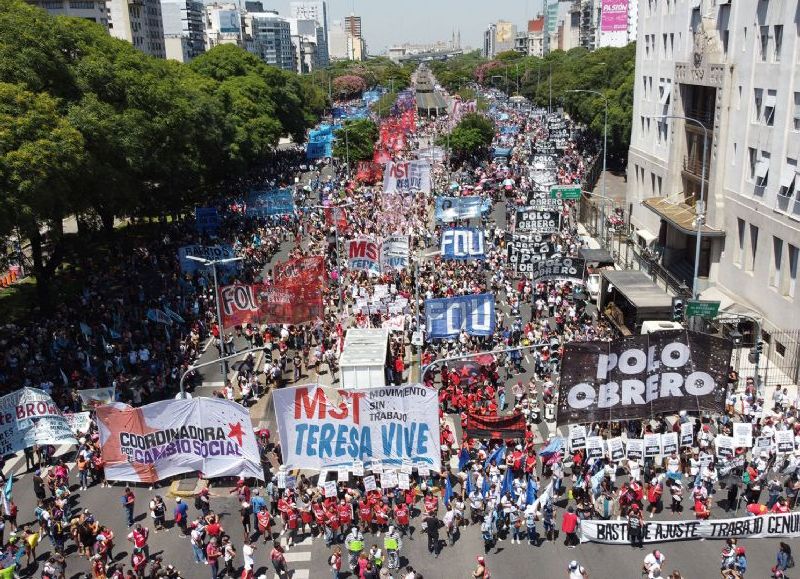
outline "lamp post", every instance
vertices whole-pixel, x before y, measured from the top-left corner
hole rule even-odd
[[[225,339],[223,317],[222,319],[219,298],[219,289],[217,271],[217,265],[240,261],[244,258],[239,257],[211,260],[195,256],[187,256],[188,259],[202,263],[205,267],[212,267],[214,287],[214,294],[219,337],[220,341],[220,354],[225,355]],[[223,384],[227,381],[228,367],[226,360],[223,355],[220,359],[222,360],[221,371],[223,379]]]
[[[661,119],[679,119],[696,124],[703,130],[704,137],[701,173],[700,194],[700,198],[696,204],[696,241],[692,296],[696,301],[699,297],[699,270],[700,250],[702,238],[702,228],[705,218],[705,193],[706,167],[708,136],[708,129],[703,123],[696,119],[680,115],[651,115],[644,118]]]
[[[200,368],[209,366],[221,362],[227,365],[227,360],[234,358],[261,351],[264,351],[263,348],[252,348],[244,351],[228,355],[209,361],[191,365],[183,372],[179,381],[179,399],[185,399],[186,395],[184,383],[187,376],[192,372]]]
[[[338,210],[343,208],[352,206],[354,202],[330,206],[320,205],[316,205],[308,206],[309,209],[331,209],[333,213],[335,239],[336,263],[337,273],[339,277],[337,280],[340,286],[339,292],[338,303],[340,312],[342,308],[341,275],[341,267],[338,228]]]

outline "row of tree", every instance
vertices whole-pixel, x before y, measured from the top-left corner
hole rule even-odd
[[[600,92],[608,101],[608,148],[610,157],[626,158],[630,140],[633,99],[635,56],[635,43],[622,48],[602,48],[592,52],[579,47],[568,51],[554,51],[542,58],[526,56],[516,52],[501,53],[494,59],[488,60],[473,52],[445,61],[433,61],[430,65],[438,81],[449,90],[457,92],[474,83],[499,89],[510,95],[518,93],[530,99],[539,107],[562,107],[576,120],[586,125],[598,137],[602,136],[604,126],[605,98],[589,93],[574,93],[568,91],[589,89]]]
[[[146,56],[126,42],[112,38],[102,26],[76,18],[52,17],[20,0],[0,0],[0,234],[0,238],[15,230],[31,243],[34,273],[40,285],[46,285],[62,258],[63,220],[68,215],[91,216],[110,232],[117,217],[163,215],[177,212],[217,190],[225,180],[248,172],[263,163],[265,155],[286,134],[300,142],[327,105],[326,92],[311,79],[271,67],[250,53],[231,45],[217,47],[187,65]]]

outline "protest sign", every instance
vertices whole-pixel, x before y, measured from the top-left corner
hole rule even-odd
[[[79,396],[80,396],[83,408],[88,409],[92,409],[103,404],[108,404],[115,401],[115,386],[101,388],[77,390]]]
[[[557,256],[553,256],[543,260],[537,261],[531,264],[530,271],[531,282],[535,283],[545,280],[571,281],[575,283],[582,283],[585,269],[585,260],[580,258],[574,258]]]
[[[730,364],[732,345],[730,341],[705,334],[683,330],[657,332],[609,341],[575,342],[566,343],[564,349],[559,388],[558,425],[639,418],[644,418],[657,414],[676,413],[680,410],[723,412],[727,389],[727,370]]]
[[[89,411],[83,411],[85,412],[69,413],[64,413],[63,416],[67,421],[72,432],[76,437],[84,435],[88,433],[91,426],[91,416]]]
[[[485,336],[493,335],[496,321],[494,294],[483,294],[459,296],[451,298],[442,298],[425,300],[424,307],[426,318],[426,328],[428,336],[434,339],[454,337],[458,336],[463,329],[468,335]]]
[[[777,450],[778,453],[792,453],[795,449],[794,438],[794,434],[792,430],[778,430],[774,432],[774,437]]]
[[[521,208],[516,211],[515,231],[520,232],[526,232],[542,234],[547,234],[558,233],[561,228],[561,213],[552,211],[543,211],[531,208]]]
[[[608,445],[611,461],[619,461],[625,457],[625,450],[623,441],[621,437],[615,437],[608,440]]]
[[[326,498],[336,498],[338,493],[337,490],[337,485],[336,481],[324,481],[324,494]]]
[[[661,434],[656,434],[647,433],[643,435],[644,445],[644,457],[655,457],[662,454],[661,443]]]
[[[369,475],[364,477],[364,488],[366,493],[377,490],[376,479],[374,475]]]
[[[274,189],[266,191],[255,191],[251,192],[246,201],[246,215],[249,217],[267,217],[283,215],[292,215],[295,209],[292,191],[289,189]]]
[[[596,436],[590,436],[586,438],[586,458],[589,459],[593,458],[598,459],[602,458],[604,453],[604,443],[602,437]]]
[[[414,465],[438,469],[440,464],[438,409],[437,391],[418,385],[409,385],[381,388],[350,388],[346,390],[313,385],[275,390],[273,396],[277,422],[285,463],[288,469],[300,468],[309,469],[351,468],[357,459],[377,472],[376,463],[399,467],[406,458]]]
[[[442,232],[441,241],[441,252],[443,259],[465,260],[474,259],[485,259],[484,235],[483,231],[476,228],[456,228],[454,229],[447,229]]]
[[[755,439],[754,450],[754,454],[762,452],[766,452],[770,453],[773,449],[773,442],[771,437],[762,436]]]
[[[752,516],[728,519],[689,520],[679,521],[646,521],[643,526],[643,543],[658,543],[683,540],[722,539],[734,538],[739,539],[776,538],[786,537],[795,538],[800,536],[800,513],[787,513],[785,514],[768,514],[757,517]],[[593,542],[620,545],[631,545],[629,534],[627,520],[608,520],[586,519],[581,521],[579,532],[581,542]]]
[[[380,256],[380,245],[378,241],[374,239],[366,237],[360,237],[355,239],[349,240],[345,243],[348,257],[348,268],[352,270],[366,271],[373,273],[380,273],[381,269]]]
[[[716,453],[718,457],[730,459],[734,457],[735,451],[735,446],[734,437],[722,435],[718,435],[715,439]]]
[[[393,470],[386,470],[380,475],[381,485],[382,489],[388,489],[397,487],[398,483],[398,473]]]
[[[252,423],[247,408],[232,401],[202,397],[190,399],[167,400],[134,408],[119,402],[99,407],[96,412],[106,476],[107,480],[152,483],[185,472],[201,472],[205,478],[232,476],[254,477],[263,480],[264,476]]]
[[[384,173],[383,193],[392,193],[402,191],[415,191],[425,193],[431,193],[431,167],[428,159],[420,159],[408,161],[389,161],[386,165]]]
[[[629,460],[633,460],[640,461],[644,458],[644,443],[643,439],[633,439],[629,438],[626,442],[626,456]]]
[[[400,269],[408,267],[409,263],[409,240],[408,236],[402,235],[395,235],[384,238],[382,245],[381,243],[380,262],[381,270],[385,272],[394,269]]]
[[[673,452],[677,453],[679,448],[678,441],[678,434],[674,432],[669,432],[661,435],[661,440],[662,454],[665,456],[672,454]]]
[[[581,425],[573,425],[569,431],[569,442],[570,450],[573,451],[585,448],[586,444],[587,432],[585,426]]]
[[[398,475],[398,488],[402,490],[408,490],[410,487],[410,478],[409,474],[400,472]]]
[[[694,436],[693,424],[689,421],[680,424],[680,447],[689,447],[693,446]]]
[[[364,466],[363,461],[359,460],[354,460],[352,464],[351,470],[352,470],[354,476],[360,477],[364,477]]]
[[[505,240],[507,251],[507,257],[509,262],[518,273],[530,274],[533,268],[533,263],[545,260],[555,252],[555,247],[550,234],[538,234],[522,235],[506,233]]]
[[[0,398],[0,455],[12,454],[20,450],[37,445],[70,445],[77,444],[69,423],[51,397],[45,391],[34,388],[22,388]]]
[[[736,447],[740,447],[749,448],[753,446],[753,427],[752,423],[733,423],[732,433]]]
[[[442,223],[448,223],[464,219],[468,219],[479,218],[482,213],[484,204],[482,198],[477,196],[459,197],[444,197],[440,196],[436,197],[435,216],[437,222]]]
[[[221,220],[216,207],[195,207],[195,225],[198,232],[211,234],[216,233],[220,225]]]

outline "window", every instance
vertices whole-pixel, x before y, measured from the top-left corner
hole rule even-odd
[[[662,33],[662,54],[664,58],[667,58],[667,40],[668,36],[667,33]]]
[[[729,30],[726,29],[721,32],[721,38],[723,50],[723,54],[725,58],[727,58],[729,42]]]
[[[764,99],[763,108],[763,123],[769,126],[774,126],[774,119],[776,100],[777,94],[775,90],[768,90],[766,98]]]
[[[668,139],[668,125],[666,120],[659,120],[657,123],[658,136],[657,137],[659,142],[663,142],[666,143]]]
[[[659,103],[665,106],[665,107],[669,105],[670,100],[671,88],[671,80],[662,78],[659,81]]]
[[[643,87],[643,98],[646,99],[647,97],[647,78],[644,74],[642,77]]]
[[[782,45],[783,25],[774,25],[774,46],[773,61],[777,63],[781,61],[780,60]]]
[[[755,179],[755,172],[757,161],[757,153],[755,148],[748,147],[749,171],[749,175],[748,179],[751,181]]]
[[[794,100],[793,123],[793,127],[794,131],[800,131],[800,92],[794,92]]]
[[[763,89],[755,88],[754,91],[754,97],[753,122],[761,122],[762,117],[763,101]]]
[[[651,191],[654,196],[656,191],[655,186],[655,175],[652,171],[651,174]]]
[[[657,176],[657,180],[658,194],[660,197],[662,194],[662,176]]]
[[[790,198],[793,196],[797,183],[797,160],[789,158],[787,158],[787,161],[782,170],[780,180],[778,194],[783,197]]]
[[[798,254],[800,254],[800,249],[794,245],[788,244],[788,250],[789,282],[786,291],[786,295],[793,298],[796,292],[798,268]]]
[[[760,52],[760,59],[763,63],[767,61],[769,38],[769,26],[759,26]]]
[[[749,229],[750,242],[748,258],[746,264],[748,272],[753,272],[756,259],[758,242],[759,228],[751,223]]]
[[[670,33],[670,59],[674,58],[674,53],[675,37],[674,33]]]
[[[781,268],[783,249],[783,240],[777,237],[773,236],[773,261],[770,274],[770,286],[776,288],[780,287],[781,277]]]
[[[768,181],[770,162],[770,155],[765,151],[761,151],[761,156],[758,160],[755,169],[755,178],[757,187],[766,188]]]
[[[786,351],[785,345],[780,342],[776,340],[775,344],[775,348],[778,355],[782,357],[785,357]]]
[[[737,218],[737,245],[734,257],[734,264],[741,266],[743,256],[745,252],[745,222],[742,218]]]
[[[643,116],[640,117],[641,123],[641,134],[643,138],[645,134],[645,117]]]

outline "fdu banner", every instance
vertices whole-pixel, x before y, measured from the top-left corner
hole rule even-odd
[[[466,260],[473,259],[485,259],[484,232],[476,228],[456,228],[454,229],[448,229],[443,231],[441,241],[441,252],[444,259]]]
[[[484,203],[482,198],[477,196],[459,197],[448,197],[440,196],[436,198],[435,216],[437,221],[447,223],[462,219],[468,219],[480,217],[484,209]]]
[[[287,469],[352,469],[357,462],[368,468],[375,465],[399,467],[410,462],[411,466],[438,471],[441,466],[437,391],[418,384],[410,384],[383,388],[357,388],[339,389],[314,385],[306,385],[275,390],[273,398],[284,463]]]
[[[180,247],[178,251],[178,256],[182,271],[185,273],[193,273],[206,267],[203,263],[189,258],[190,256],[209,260],[217,260],[228,259],[236,257],[232,246],[228,244],[211,246],[193,245]],[[231,263],[220,265],[219,269],[233,272],[236,268],[236,261]]]
[[[211,398],[195,398],[162,401],[135,408],[119,403],[101,406],[96,411],[106,478],[112,480],[151,483],[182,473],[197,471],[207,478],[228,476],[264,478],[259,452],[248,410],[236,402]]]
[[[493,334],[496,322],[494,294],[482,294],[425,300],[426,330],[429,338],[435,339],[457,337],[463,329],[470,335],[481,336],[489,336]]]
[[[250,217],[266,217],[280,215],[289,215],[293,214],[295,209],[292,191],[288,189],[275,189],[268,191],[253,191],[248,197],[246,207],[246,215]]]
[[[216,232],[220,225],[220,217],[216,207],[195,207],[196,225],[197,232],[205,232],[212,233]]]

